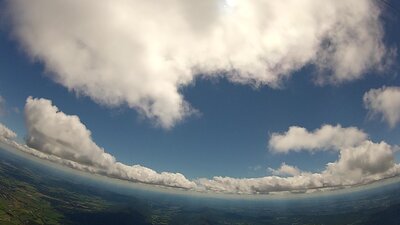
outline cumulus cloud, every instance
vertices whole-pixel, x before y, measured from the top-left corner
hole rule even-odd
[[[305,150],[310,151],[334,149],[334,150],[338,150],[343,147],[359,145],[362,142],[367,139],[368,135],[361,130],[355,127],[348,127],[344,128],[339,125],[334,126],[330,125],[324,125],[319,128],[311,132],[302,127],[294,126],[289,127],[288,131],[283,133],[272,133],[269,142],[269,149],[274,152],[287,153],[290,151],[298,151]]]
[[[53,106],[51,101],[46,99],[36,99],[28,97],[25,107],[25,116],[28,133],[26,142],[28,146],[22,148],[24,151],[44,159],[63,164],[78,169],[110,176],[118,178],[152,184],[184,188],[191,188],[194,184],[186,179],[182,174],[165,172],[161,173],[139,165],[129,166],[117,162],[113,156],[107,153],[92,140],[90,132],[77,116],[66,115],[55,106]]]
[[[136,110],[166,128],[171,127],[193,111],[180,92],[181,88],[191,83],[198,77],[223,76],[231,81],[244,84],[278,86],[294,72],[307,65],[313,65],[318,73],[317,81],[321,83],[339,83],[360,78],[368,70],[382,68],[388,51],[382,41],[384,32],[379,18],[381,11],[374,0],[288,0],[284,1],[210,0],[199,1],[195,0],[150,1],[128,0],[113,1],[41,0],[35,1],[9,0],[6,9],[13,33],[30,56],[44,63],[50,78],[76,93],[88,96],[97,102],[109,106],[125,105]]]
[[[345,133],[351,130],[349,134],[358,133],[362,138],[356,142],[348,141],[354,139],[354,135],[345,135],[350,140],[343,140],[344,137],[336,138],[329,138],[317,146],[335,146],[339,152],[337,161],[328,163],[322,171],[314,173],[302,171],[296,167],[284,163],[277,169],[268,168],[273,175],[256,178],[239,178],[216,176],[212,178],[201,178],[189,181],[182,173],[158,172],[140,165],[129,166],[118,162],[103,149],[95,144],[91,137],[90,132],[81,122],[78,117],[64,114],[47,99],[36,99],[29,97],[25,107],[25,113],[28,130],[27,145],[11,140],[17,135],[0,124],[0,142],[10,145],[19,150],[39,158],[82,171],[130,181],[202,192],[241,194],[270,194],[286,192],[299,193],[304,193],[329,190],[360,185],[399,175],[400,171],[400,165],[395,163],[394,152],[398,150],[398,146],[392,146],[384,142],[376,143],[365,139],[367,135],[355,128],[342,128],[338,126],[325,125],[319,130],[335,130]],[[318,132],[308,134],[319,138]]]
[[[340,175],[340,177],[352,177],[354,173],[356,177],[357,176],[367,176],[371,175],[384,173],[395,166],[395,164],[392,145],[391,146],[384,142],[376,143],[370,141],[366,141],[358,146],[352,147],[348,147],[341,149],[339,159],[338,161],[333,163],[329,163],[327,167],[326,173],[337,175]]]
[[[280,153],[287,153],[290,151],[296,151],[305,150],[314,151],[320,149],[336,149],[339,153],[338,160],[327,164],[325,169],[320,172],[314,173],[302,171],[295,167],[284,163],[277,169],[267,168],[273,175],[259,178],[237,178],[216,176],[211,179],[198,179],[198,189],[217,192],[228,193],[243,193],[260,194],[280,192],[293,192],[297,193],[321,191],[348,187],[365,184],[387,178],[400,175],[400,165],[395,163],[394,151],[398,148],[383,142],[377,143],[367,140],[367,135],[363,131],[353,127],[344,128],[339,125],[334,126],[330,125],[323,125],[322,127],[311,132],[301,127],[290,127],[288,131],[282,134],[274,133],[271,137],[269,145],[273,151]]]
[[[9,139],[13,139],[17,137],[17,134],[13,131],[4,125],[0,123],[0,137],[3,138]]]
[[[390,127],[394,127],[400,120],[400,87],[385,87],[376,89],[372,89],[365,93],[363,99],[365,108],[368,109],[371,115],[379,115],[388,123]]]
[[[287,163],[282,163],[280,167],[281,168],[276,169],[270,168],[267,169],[274,175],[281,176],[295,176],[300,174],[302,172],[296,167],[292,166],[285,164]]]
[[[66,159],[73,160],[79,163],[96,166],[102,168],[106,168],[115,163],[115,158],[109,154],[105,153],[103,149],[96,145],[91,138],[91,133],[80,120],[77,116],[67,115],[59,111],[57,107],[52,105],[52,101],[45,99],[34,99],[30,96],[27,100],[25,107],[25,118],[28,131],[27,139],[26,141],[29,146],[40,150],[46,153],[58,156]]]
[[[210,191],[226,193],[242,193],[261,194],[286,191],[289,192],[308,192],[329,190],[365,184],[386,178],[396,176],[400,174],[400,165],[394,163],[393,147],[384,142],[378,143],[374,143],[370,141],[365,141],[355,147],[346,147],[340,150],[339,159],[335,162],[327,164],[326,169],[319,173],[300,172],[297,168],[284,164],[277,170],[274,176],[269,176],[258,178],[242,178],[244,179],[217,176],[212,179],[199,179],[199,188]],[[286,173],[289,177],[276,176],[277,175],[284,175],[281,173]]]

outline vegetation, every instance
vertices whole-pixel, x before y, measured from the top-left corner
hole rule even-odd
[[[208,224],[227,225],[289,224],[359,224],[397,224],[400,219],[400,184],[398,183],[386,188],[381,188],[377,191],[361,193],[324,199],[290,201],[264,204],[244,204],[240,202],[220,204],[212,200],[196,203],[197,199],[176,199],[172,197],[159,196],[148,197],[118,194],[99,187],[86,185],[71,181],[54,173],[49,173],[48,169],[35,164],[25,159],[18,159],[3,154],[0,149],[0,224],[9,225],[27,224],[32,225],[43,224],[47,225],[66,224],[108,224],[161,225],[203,225]]]

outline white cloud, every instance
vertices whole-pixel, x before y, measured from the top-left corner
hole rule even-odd
[[[394,163],[393,148],[384,142],[378,143],[374,143],[370,141],[365,141],[356,147],[347,147],[340,150],[340,155],[338,161],[328,164],[326,169],[319,173],[315,173],[301,172],[296,168],[283,164],[276,172],[283,176],[282,172],[293,176],[286,177],[274,176],[270,176],[258,178],[242,178],[244,179],[217,176],[210,180],[206,179],[198,179],[198,187],[210,191],[225,193],[264,194],[266,193],[287,191],[292,192],[307,192],[328,190],[357,185],[365,184],[400,174],[400,165]]]
[[[282,192],[290,192],[297,193],[329,190],[348,187],[365,184],[400,174],[400,165],[394,163],[393,152],[393,148],[384,142],[378,143],[373,143],[367,140],[363,144],[355,148],[350,148],[343,150],[337,162],[327,164],[327,169],[319,173],[299,172],[290,171],[289,177],[280,177],[287,174],[282,174],[257,178],[237,178],[216,176],[212,179],[203,178],[192,181],[187,180],[181,173],[168,173],[166,172],[158,173],[148,168],[137,165],[133,166],[129,166],[118,163],[106,170],[82,164],[38,151],[32,148],[18,144],[14,142],[11,144],[19,149],[40,158],[64,165],[79,170],[131,181],[192,190],[194,191],[207,192],[241,194],[270,194]]]
[[[269,147],[271,151],[282,153],[287,153],[290,151],[298,151],[305,150],[310,151],[334,149],[338,150],[343,147],[359,145],[362,142],[367,139],[368,135],[361,130],[355,127],[350,127],[344,128],[339,125],[334,126],[330,125],[323,125],[322,127],[311,132],[302,127],[295,126],[291,126],[287,132],[283,133],[272,133],[269,142]]]
[[[258,178],[237,178],[216,176],[211,179],[203,178],[192,181],[187,180],[181,173],[168,173],[166,172],[158,173],[148,168],[137,165],[133,166],[129,166],[118,163],[106,170],[82,164],[55,156],[44,153],[29,147],[13,142],[8,143],[20,150],[40,158],[45,159],[66,166],[83,171],[131,181],[185,189],[203,192],[225,193],[238,194],[270,194],[286,192],[299,193],[331,190],[360,185],[399,175],[400,173],[400,165],[394,163],[393,152],[393,148],[384,142],[378,143],[374,143],[366,141],[357,147],[344,149],[341,153],[337,161],[328,164],[326,169],[319,173],[302,172],[290,166],[283,166],[276,171],[282,170],[281,172],[286,171],[286,174],[280,174]],[[286,168],[290,168],[287,172]]]
[[[376,89],[372,89],[365,93],[363,99],[366,109],[368,109],[371,115],[381,115],[384,120],[391,126],[389,127],[394,127],[400,120],[400,87],[384,87]]]
[[[3,138],[9,139],[13,139],[17,137],[17,134],[13,131],[4,125],[0,123],[0,137]]]
[[[116,178],[145,183],[182,188],[192,188],[194,183],[186,179],[182,174],[165,172],[160,173],[145,167],[138,165],[128,166],[121,163],[117,162],[113,156],[107,153],[92,140],[91,133],[80,120],[77,116],[66,115],[62,112],[47,99],[36,99],[28,97],[25,107],[25,118],[28,131],[27,142],[27,146],[15,145],[20,149],[35,156],[68,166],[77,169],[94,173],[102,174]]]
[[[274,175],[279,176],[295,176],[301,174],[301,171],[296,167],[285,164],[287,163],[282,163],[280,167],[281,168],[276,169],[270,168],[267,169]]]
[[[29,146],[40,150],[46,153],[58,156],[66,159],[73,160],[79,163],[84,164],[91,165],[103,168],[107,168],[111,165],[115,163],[115,158],[109,154],[105,153],[103,149],[96,145],[91,138],[91,132],[83,125],[78,117],[67,115],[59,111],[57,107],[52,105],[51,101],[44,99],[34,99],[30,96],[27,100],[25,107],[25,118],[28,131],[27,142]]]
[[[126,105],[157,121],[161,126],[169,128],[193,111],[180,92],[181,88],[193,82],[196,77],[224,76],[231,81],[246,84],[277,86],[292,73],[307,65],[314,65],[320,72],[317,81],[324,83],[329,82],[338,83],[360,78],[366,70],[377,69],[383,66],[387,50],[382,42],[384,32],[379,19],[380,9],[373,0],[289,0],[285,1],[237,0],[233,2],[222,0],[192,0],[150,1],[129,0],[111,1],[41,0],[35,1],[9,0],[7,10],[14,35],[32,57],[45,63],[50,78],[77,93],[87,95],[97,102],[109,106]]]
[[[374,175],[384,173],[395,166],[395,164],[392,145],[391,146],[384,142],[376,143],[370,141],[366,141],[358,146],[354,147],[348,147],[341,149],[339,159],[337,162],[331,163],[328,164],[326,172],[327,173],[335,175],[340,175],[340,177],[350,177],[354,174],[360,178],[364,179],[370,175]]]
[[[153,184],[165,186],[172,187],[187,189],[194,189],[196,185],[194,182],[188,180],[185,176],[180,173],[163,172],[159,173],[151,169],[138,165],[128,166],[121,163],[117,163],[108,171],[106,171],[107,175],[121,179],[131,180],[132,181],[136,181],[149,184]]]
[[[391,146],[385,142],[375,143],[368,140],[361,140],[355,143],[344,141],[340,138],[333,138],[328,146],[336,146],[339,151],[339,156],[337,161],[327,164],[325,169],[317,173],[312,173],[299,170],[297,167],[288,165],[284,163],[277,169],[268,168],[274,175],[257,178],[237,178],[216,176],[211,179],[205,178],[190,180],[180,173],[160,172],[138,165],[129,166],[118,162],[101,148],[96,145],[91,138],[89,130],[82,124],[77,116],[66,115],[61,112],[46,99],[34,99],[30,97],[26,102],[25,113],[28,130],[28,137],[27,142],[29,146],[20,144],[9,138],[16,138],[12,131],[2,132],[2,126],[0,126],[0,141],[22,151],[37,157],[43,159],[79,170],[124,180],[168,187],[172,187],[195,191],[204,192],[243,194],[270,194],[286,192],[298,193],[330,190],[364,184],[399,175],[400,171],[400,165],[395,163],[394,153],[399,147]],[[330,126],[330,130],[337,130],[346,133],[345,128]],[[353,135],[347,135],[347,139],[353,139]],[[361,134],[366,135],[357,129],[351,128]],[[338,144],[332,144],[335,140]]]

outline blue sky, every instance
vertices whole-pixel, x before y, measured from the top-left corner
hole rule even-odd
[[[66,114],[77,115],[91,132],[94,141],[117,159],[126,164],[139,164],[160,171],[182,171],[188,178],[209,177],[216,175],[236,177],[256,177],[268,175],[267,167],[277,168],[284,162],[307,171],[321,171],[326,163],[334,161],[338,158],[337,152],[295,152],[287,154],[276,154],[268,151],[268,143],[269,135],[274,132],[284,132],[291,126],[296,125],[312,130],[319,128],[323,124],[340,124],[344,127],[355,126],[367,132],[373,141],[385,140],[389,144],[400,144],[399,138],[400,130],[398,126],[391,128],[378,117],[368,118],[362,99],[365,92],[373,88],[379,88],[383,86],[400,86],[397,65],[382,74],[371,72],[358,80],[336,85],[315,85],[312,81],[316,70],[308,66],[294,73],[291,78],[285,81],[283,87],[276,89],[266,86],[256,88],[246,85],[229,82],[224,78],[198,79],[192,84],[182,88],[182,93],[185,98],[199,113],[184,119],[171,129],[164,129],[154,125],[152,121],[125,106],[119,106],[115,108],[99,105],[86,96],[79,96],[49,78],[51,72],[46,73],[43,64],[39,62],[33,62],[16,41],[11,38],[9,28],[3,28],[0,33],[0,94],[6,101],[7,113],[0,117],[0,121],[18,133],[21,139],[26,135],[23,110],[27,96],[51,99],[56,106]],[[399,13],[389,10],[389,16],[384,16],[385,28],[385,45],[390,46],[399,46],[400,34],[398,29]],[[394,7],[400,9],[399,3],[393,2]],[[399,65],[397,56],[395,64]]]

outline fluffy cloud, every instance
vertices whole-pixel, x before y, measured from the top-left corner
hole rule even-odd
[[[400,87],[383,87],[376,89],[372,89],[365,93],[363,99],[365,107],[368,109],[371,115],[381,115],[384,120],[393,128],[400,120]]]
[[[25,107],[25,118],[28,131],[27,144],[31,147],[38,149],[46,153],[61,157],[67,159],[75,161],[82,164],[92,165],[97,167],[106,168],[115,163],[114,157],[109,154],[105,153],[103,149],[96,145],[91,138],[91,132],[81,123],[80,119],[76,116],[65,115],[64,113],[59,111],[57,107],[52,105],[51,101],[44,99],[34,99],[30,97],[27,100]]]
[[[279,153],[286,153],[290,151],[296,151],[305,150],[314,151],[320,149],[334,149],[339,151],[339,157],[337,161],[327,164],[325,169],[318,173],[313,173],[301,171],[296,167],[283,163],[279,169],[267,168],[274,175],[258,178],[237,178],[216,176],[212,179],[198,179],[198,188],[203,190],[226,193],[244,193],[261,194],[279,192],[309,192],[329,190],[365,184],[386,178],[400,175],[400,165],[395,163],[394,153],[396,148],[384,142],[376,143],[367,140],[367,134],[360,130],[354,127],[343,128],[339,125],[335,126],[329,125],[324,125],[312,132],[300,127],[290,127],[288,131],[282,134],[276,133],[272,134],[269,144],[272,150]]]
[[[103,148],[97,146],[91,137],[91,133],[80,120],[77,116],[66,115],[62,112],[47,99],[36,99],[28,97],[25,107],[25,118],[28,131],[27,142],[27,146],[23,146],[16,144],[17,148],[43,159],[45,159],[77,169],[81,170],[105,175],[121,179],[145,183],[161,185],[188,189],[193,188],[194,183],[186,179],[182,174],[165,172],[160,173],[140,165],[128,166],[121,163],[117,162],[113,156],[105,152]]]
[[[339,159],[337,162],[328,164],[326,172],[327,173],[335,175],[340,175],[340,177],[347,177],[358,176],[363,179],[370,175],[374,175],[384,173],[395,166],[393,151],[392,147],[385,142],[375,143],[370,141],[366,141],[358,146],[354,147],[348,147],[341,149]]]
[[[164,172],[158,173],[151,169],[138,165],[128,166],[121,163],[117,163],[108,171],[106,171],[106,174],[112,177],[116,177],[116,178],[129,180],[143,183],[160,185],[165,186],[186,189],[195,189],[196,185],[193,181],[189,181],[183,174],[179,173]]]
[[[35,1],[9,0],[6,9],[14,34],[27,52],[35,59],[44,63],[50,78],[71,90],[90,97],[97,102],[109,106],[126,105],[155,120],[163,127],[169,128],[193,111],[179,90],[200,76],[225,76],[228,80],[245,84],[277,86],[292,73],[307,65],[314,65],[319,74],[317,81],[323,83],[330,82],[337,83],[358,79],[368,70],[382,68],[387,50],[382,42],[384,32],[379,19],[380,9],[373,0],[288,0],[284,1],[210,0],[199,1],[195,0],[150,1],[129,0],[111,1],[41,0]]]
[[[17,137],[16,133],[8,128],[4,125],[0,123],[0,137],[3,138],[9,139],[13,139]]]
[[[287,163],[282,163],[280,168],[276,169],[270,168],[267,169],[274,175],[279,176],[295,176],[300,174],[302,172],[296,167],[292,166],[285,164]]]
[[[200,179],[197,187],[210,191],[225,193],[230,193],[261,194],[286,191],[291,192],[309,192],[336,189],[351,186],[365,184],[386,178],[396,176],[400,174],[400,165],[394,163],[393,147],[384,142],[378,143],[374,143],[370,141],[365,141],[355,147],[346,147],[340,150],[339,159],[335,162],[327,164],[326,169],[319,173],[300,172],[297,168],[283,164],[278,170],[274,170],[276,175],[292,175],[288,177],[272,176],[257,178],[246,178],[242,179],[217,176],[210,180],[206,179]]]
[[[335,162],[328,164],[325,170],[319,173],[300,172],[297,168],[283,164],[278,170],[280,174],[258,178],[237,178],[216,176],[212,179],[202,178],[192,181],[187,180],[182,174],[162,172],[158,173],[148,168],[137,165],[133,166],[127,166],[118,162],[107,170],[81,164],[71,160],[63,159],[54,155],[50,155],[24,145],[13,142],[8,143],[18,149],[37,157],[79,170],[131,181],[204,192],[239,194],[270,194],[286,192],[299,193],[307,193],[311,192],[337,189],[359,185],[366,184],[386,178],[396,176],[400,174],[400,165],[394,163],[393,151],[393,147],[383,142],[379,143],[374,143],[369,141],[365,141],[358,147],[344,149],[340,154],[339,159]]]
[[[284,133],[273,133],[270,138],[269,143],[269,147],[271,151],[282,153],[287,153],[290,151],[299,151],[304,150],[311,151],[333,149],[338,150],[343,147],[359,145],[362,142],[367,139],[367,134],[358,128],[352,127],[343,128],[339,125],[334,126],[330,125],[323,125],[322,127],[311,132],[302,127],[294,126],[290,127],[288,131]]]
[[[216,176],[211,179],[201,178],[194,180],[190,180],[180,173],[160,172],[138,165],[129,166],[118,162],[101,148],[97,146],[91,138],[90,131],[82,124],[77,116],[66,115],[58,110],[48,99],[34,99],[29,97],[25,107],[25,113],[28,132],[27,145],[20,144],[13,140],[16,134],[0,125],[0,142],[10,145],[16,149],[46,160],[83,171],[129,181],[202,192],[242,194],[270,194],[286,192],[299,193],[329,190],[365,184],[394,176],[400,175],[400,165],[395,163],[394,154],[396,148],[384,142],[376,143],[366,140],[366,134],[355,128],[344,128],[326,125],[315,132],[306,134],[321,140],[330,140],[318,142],[320,148],[334,146],[339,150],[338,160],[327,164],[325,169],[317,173],[301,171],[296,167],[284,163],[277,169],[269,168],[273,175],[257,178],[237,178]],[[348,135],[338,138],[333,138],[329,134],[327,139],[319,138],[324,133],[319,130],[339,131]],[[354,133],[360,136],[358,142],[351,142],[354,138]],[[342,140],[346,137],[350,140]]]

